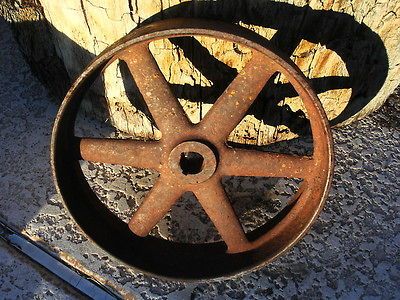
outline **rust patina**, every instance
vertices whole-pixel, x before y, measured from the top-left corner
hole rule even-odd
[[[157,22],[137,29],[102,52],[85,70],[73,85],[63,101],[55,123],[52,139],[52,163],[57,187],[73,217],[89,237],[112,254],[144,272],[163,277],[185,279],[200,279],[233,275],[251,269],[262,266],[286,251],[304,235],[318,215],[327,196],[333,170],[333,149],[330,129],[324,110],[303,74],[289,59],[285,58],[264,39],[256,34],[239,26],[209,20],[187,19],[176,19]],[[191,124],[149,50],[149,43],[155,40],[183,36],[207,36],[239,43],[251,49],[253,56],[221,95],[199,124]],[[145,102],[162,135],[160,141],[141,141],[130,139],[103,139],[87,137],[75,137],[74,132],[75,118],[85,92],[110,63],[117,59],[125,61]],[[267,82],[277,72],[284,74],[302,99],[310,122],[313,140],[313,154],[309,156],[299,156],[236,148],[227,145],[227,137],[242,119]],[[252,176],[298,178],[304,179],[299,190],[282,212],[253,232],[245,233],[221,184],[223,176]],[[118,219],[102,204],[86,182],[79,164],[81,159],[89,161],[115,164],[156,170],[161,175],[127,224]],[[187,244],[171,242],[147,235],[187,190],[193,192],[224,241],[204,244]]]

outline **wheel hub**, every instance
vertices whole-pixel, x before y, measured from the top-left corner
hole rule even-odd
[[[169,156],[169,166],[172,173],[181,182],[189,184],[194,184],[203,182],[210,178],[214,174],[217,167],[217,159],[215,154],[216,150],[213,151],[211,148],[204,143],[196,141],[188,141],[180,144],[172,150]]]

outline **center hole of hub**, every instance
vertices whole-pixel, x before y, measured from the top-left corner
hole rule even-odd
[[[181,153],[180,163],[180,167],[184,175],[193,174],[197,174],[201,172],[203,168],[204,157],[200,154],[196,152],[185,152]]]

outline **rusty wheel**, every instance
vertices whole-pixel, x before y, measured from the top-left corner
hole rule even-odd
[[[331,134],[324,111],[317,97],[298,68],[289,60],[282,57],[261,37],[241,27],[212,21],[177,19],[157,22],[134,31],[105,50],[89,65],[73,85],[63,101],[55,122],[52,139],[52,163],[56,184],[71,214],[86,234],[111,254],[144,272],[163,277],[185,279],[200,279],[233,275],[263,265],[282,254],[297,242],[309,228],[321,209],[328,192],[333,168],[333,152]],[[218,99],[209,112],[199,124],[190,123],[166,82],[148,48],[149,42],[157,39],[195,35],[210,36],[245,45],[252,50],[252,58]],[[85,92],[108,64],[117,58],[125,61],[155,121],[162,133],[160,141],[146,141],[111,139],[79,138],[74,135],[74,126],[78,109]],[[277,71],[285,75],[301,97],[309,117],[313,139],[313,156],[296,156],[228,147],[226,143],[227,137],[246,113],[248,109],[268,80]],[[245,233],[221,184],[221,177],[234,176],[294,177],[304,179],[300,189],[281,213],[254,232]],[[81,159],[90,161],[124,165],[157,170],[161,175],[128,224],[120,220],[101,203],[86,181],[79,164]],[[217,229],[223,241],[203,244],[175,243],[147,235],[185,191],[192,191]]]

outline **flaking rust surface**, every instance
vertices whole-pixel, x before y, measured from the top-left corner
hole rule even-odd
[[[8,29],[4,23],[0,23],[0,95],[2,103],[0,110],[1,147],[0,152],[0,217],[10,225],[40,240],[49,249],[69,254],[85,268],[97,274],[105,283],[112,282],[118,291],[126,296],[135,295],[144,299],[182,299],[191,298],[214,299],[220,297],[231,299],[242,299],[287,298],[295,296],[302,298],[318,297],[331,298],[339,297],[343,298],[380,297],[384,299],[400,297],[400,216],[400,154],[399,95],[392,97],[381,111],[353,125],[334,132],[336,151],[336,167],[332,189],[323,212],[309,234],[286,255],[263,269],[235,279],[214,281],[198,284],[188,284],[164,281],[139,274],[122,263],[112,258],[87,239],[70,218],[54,188],[51,177],[49,159],[49,148],[51,128],[57,108],[50,100],[45,90],[33,76],[19,53]],[[151,185],[154,175],[144,171],[137,172],[134,178],[120,178],[118,168],[105,167],[90,170],[96,174],[90,182],[97,185],[104,201],[111,201],[117,211],[129,211]],[[131,194],[132,200],[118,201],[118,191],[122,194]],[[122,183],[107,182],[113,173]],[[245,185],[241,191],[246,195]],[[66,290],[59,293],[70,293]]]

